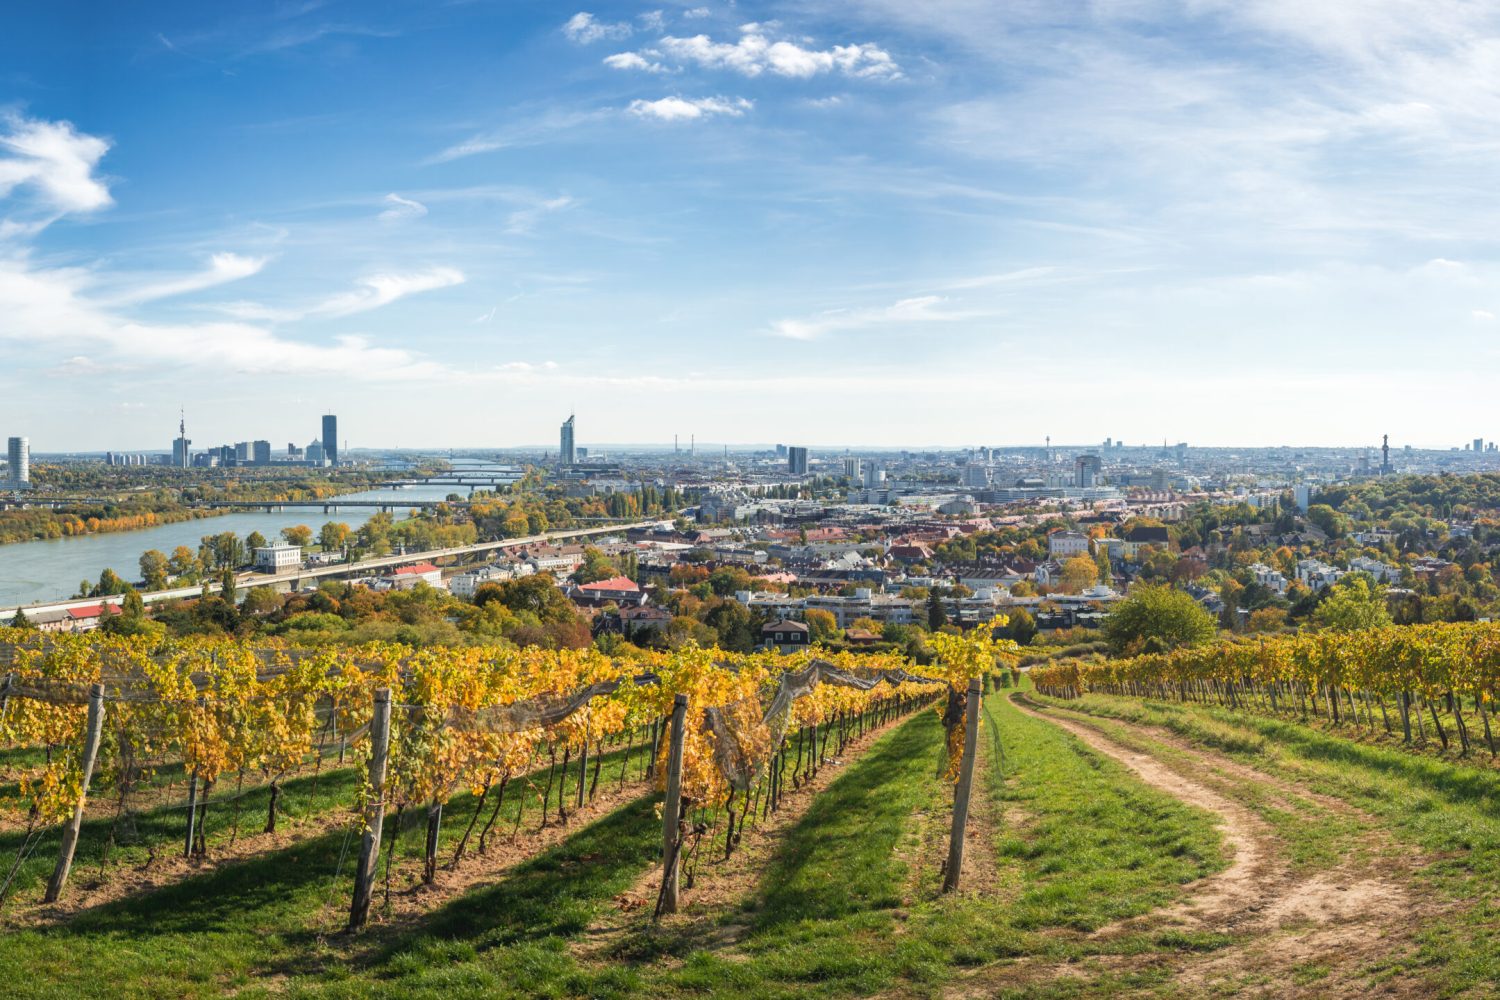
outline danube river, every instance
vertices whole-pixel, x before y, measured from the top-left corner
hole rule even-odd
[[[305,523],[315,534],[324,522],[336,520],[357,528],[374,514],[378,507],[341,507],[325,516],[319,508],[292,509],[284,512],[239,512],[126,532],[105,533],[0,545],[0,609],[67,598],[75,594],[82,580],[96,581],[103,569],[110,568],[127,580],[139,579],[139,557],[145,550],[156,549],[168,555],[180,544],[196,551],[203,536],[229,531],[243,537],[256,530],[268,539],[276,539],[283,528]],[[339,496],[340,505],[356,501],[443,499],[450,494],[468,495],[469,487],[450,484],[435,484],[393,489],[381,489]],[[406,515],[400,508],[392,513],[398,520]]]

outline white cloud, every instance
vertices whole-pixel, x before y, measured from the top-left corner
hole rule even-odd
[[[512,234],[523,234],[530,233],[541,218],[545,215],[571,207],[575,200],[569,196],[564,195],[540,201],[529,207],[512,212],[508,218],[506,232]]]
[[[708,7],[698,7],[689,9],[683,12],[683,17],[689,19],[701,19],[709,16],[712,13]]]
[[[458,285],[466,281],[463,273],[451,267],[435,267],[422,271],[399,274],[378,274],[365,277],[356,282],[356,289],[329,297],[310,306],[299,308],[273,307],[254,302],[227,302],[216,306],[219,311],[237,320],[289,323],[309,318],[339,318],[376,309],[408,296]]]
[[[208,267],[200,272],[137,286],[109,299],[111,304],[126,304],[146,302],[202,290],[255,275],[263,269],[268,258],[243,256],[227,252],[212,255]]]
[[[5,131],[0,133],[0,151],[9,154],[0,159],[0,197],[7,197],[20,186],[30,188],[44,207],[60,213],[89,212],[109,206],[113,202],[106,185],[94,175],[94,169],[109,148],[107,140],[77,132],[72,124],[66,121],[49,122],[8,115],[0,119]]]
[[[465,282],[465,276],[455,268],[437,267],[420,272],[405,274],[377,274],[361,279],[357,290],[332,297],[312,309],[310,315],[334,317],[346,316],[382,307],[407,296],[457,285]]]
[[[604,64],[612,68],[626,70],[636,70],[654,73],[665,72],[666,67],[659,62],[649,61],[639,53],[633,52],[624,52],[608,56],[603,59]]]
[[[753,102],[742,98],[730,99],[719,97],[689,99],[673,96],[651,101],[636,99],[626,110],[639,117],[667,121],[680,121],[693,120],[716,115],[739,117],[753,107]]]
[[[940,308],[946,300],[940,297],[928,295],[900,300],[889,306],[853,309],[828,310],[803,319],[785,319],[774,322],[769,331],[772,335],[794,340],[811,341],[830,333],[879,326],[955,321],[970,318],[975,314],[965,312],[947,311]]]
[[[1483,322],[1493,322],[1496,317],[1495,313],[1489,310],[1481,309],[1473,309],[1470,314],[1474,319]]]
[[[590,12],[579,12],[572,16],[564,25],[562,29],[565,35],[572,41],[578,44],[588,44],[605,39],[618,39],[628,37],[632,34],[632,27],[626,22],[612,23],[600,22]]]
[[[85,293],[94,276],[81,269],[32,267],[24,257],[0,258],[0,313],[8,318],[0,327],[0,336],[35,348],[56,345],[77,350],[62,365],[62,370],[75,375],[102,373],[109,366],[94,359],[100,351],[134,363],[186,365],[216,371],[347,377],[364,381],[449,377],[454,372],[409,350],[379,347],[360,337],[340,337],[328,346],[283,337],[248,323],[228,322],[167,324],[123,319]],[[400,294],[390,281],[375,281],[369,296],[389,301]],[[370,307],[366,301],[349,306]]]
[[[834,46],[828,49],[809,48],[795,41],[771,39],[764,25],[752,23],[741,26],[741,37],[735,43],[717,42],[703,34],[687,37],[664,36],[656,45],[664,56],[710,69],[728,69],[752,78],[765,72],[791,78],[806,79],[825,73],[839,73],[856,78],[893,79],[901,77],[901,70],[889,53],[872,43]],[[639,52],[641,65],[622,65],[617,68],[643,68],[650,63]]]
[[[661,31],[665,25],[665,16],[663,10],[655,9],[638,15],[638,19],[646,30],[651,31]]]
[[[426,206],[420,202],[402,197],[394,193],[388,193],[383,200],[388,207],[380,213],[379,219],[384,222],[395,222],[423,217],[429,213]]]

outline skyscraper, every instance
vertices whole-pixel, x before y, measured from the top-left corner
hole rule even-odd
[[[806,475],[808,471],[808,448],[798,446],[789,446],[787,450],[788,470],[792,475]]]
[[[11,486],[15,488],[21,488],[29,485],[29,440],[25,437],[9,437],[8,443],[9,481]]]
[[[338,465],[339,454],[337,428],[337,417],[331,414],[322,416],[322,431],[321,440],[323,455],[327,463],[332,466]]]
[[[258,440],[253,442],[252,447],[252,460],[254,465],[259,466],[266,466],[271,464],[271,445],[269,441],[263,440]]]
[[[563,465],[574,465],[576,460],[575,435],[575,416],[570,414],[569,418],[561,425],[560,436],[559,462]]]

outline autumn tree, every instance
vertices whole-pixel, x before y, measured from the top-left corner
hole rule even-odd
[[[1063,589],[1069,593],[1078,593],[1093,584],[1098,577],[1099,569],[1095,561],[1086,555],[1080,554],[1070,558],[1063,564],[1061,578]]]
[[[313,537],[312,529],[306,525],[296,525],[282,528],[281,535],[285,543],[305,548],[311,545]]]
[[[324,551],[331,551],[342,550],[349,540],[350,534],[350,528],[348,524],[341,522],[327,522],[321,528],[318,537],[320,545]]]
[[[809,626],[811,641],[816,642],[833,641],[838,635],[837,618],[830,612],[822,609],[814,608],[806,611],[804,616],[805,622]]]
[[[167,561],[167,570],[174,577],[178,578],[179,582],[193,582],[198,578],[204,568],[198,555],[186,546],[176,546]]]

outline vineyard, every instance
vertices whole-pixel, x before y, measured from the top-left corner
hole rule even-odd
[[[1285,995],[1478,996],[1500,971],[1490,884],[1500,875],[1500,777],[1488,764],[1492,628],[1474,624],[1236,643],[1162,655],[1013,671],[1015,648],[984,629],[931,635],[931,665],[881,655],[737,654],[695,647],[621,657],[534,648],[313,647],[216,641],[0,633],[0,971],[16,996],[619,997]]]
[[[1398,726],[1404,743],[1428,741],[1427,723],[1445,751],[1453,744],[1465,756],[1481,741],[1492,757],[1497,753],[1490,712],[1500,689],[1500,624],[1476,623],[1373,628],[1351,633],[1326,632],[1182,649],[1121,660],[1077,661],[1032,672],[1039,692],[1072,699],[1091,692],[1213,703],[1299,718],[1320,717],[1393,735]]]
[[[368,921],[386,809],[425,816],[423,881],[435,879],[444,809],[461,789],[475,799],[451,863],[488,844],[513,780],[523,776],[540,803],[543,828],[553,811],[559,823],[596,796],[606,757],[619,755],[617,783],[625,783],[634,760],[665,789],[664,876],[657,911],[676,909],[678,869],[704,847],[704,816],[723,823],[722,844],[729,857],[754,812],[763,816],[777,809],[786,788],[811,780],[834,746],[952,691],[961,711],[949,721],[956,778],[964,733],[961,692],[996,665],[997,645],[982,631],[944,643],[943,667],[913,674],[900,659],[732,654],[695,648],[619,662],[597,652],[507,648],[419,649],[393,645],[322,649],[198,640],[154,646],[139,638],[43,636],[17,631],[0,639],[6,673],[0,694],[0,739],[17,750],[12,762],[17,793],[10,822],[26,831],[0,895],[3,902],[45,830],[61,825],[59,852],[43,900],[60,899],[92,796],[114,806],[109,845],[120,840],[144,806],[183,800],[183,854],[204,857],[210,808],[233,810],[232,843],[239,835],[246,781],[266,792],[264,832],[274,833],[284,784],[352,762],[363,779],[354,790],[352,830],[360,839],[349,927],[360,928]],[[538,793],[533,775],[543,765],[547,775]]]

